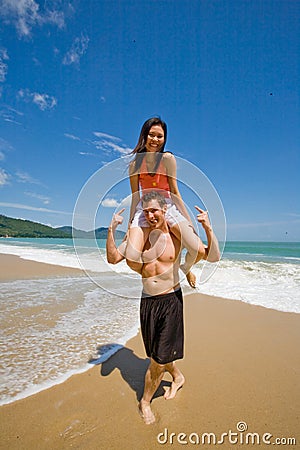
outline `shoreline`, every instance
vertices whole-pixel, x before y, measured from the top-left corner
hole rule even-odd
[[[300,370],[300,316],[296,313],[283,312],[242,302],[195,293],[185,295],[184,307],[185,315],[185,357],[177,363],[186,378],[186,384],[178,393],[175,399],[167,401],[163,399],[163,387],[171,382],[167,374],[152,403],[157,422],[149,427],[144,424],[137,411],[137,403],[142,394],[144,377],[148,362],[143,346],[140,332],[102,364],[88,367],[83,372],[72,375],[65,380],[26,397],[0,406],[0,450],[27,448],[41,450],[65,449],[70,447],[91,450],[96,448],[125,449],[140,448],[151,450],[162,447],[157,438],[159,434],[163,440],[167,436],[166,447],[181,448],[176,439],[180,433],[191,434],[214,433],[219,437],[230,430],[236,432],[238,422],[245,422],[249,432],[260,434],[270,433],[275,437],[294,437],[299,444]],[[0,261],[5,264],[5,277],[12,279],[26,279],[41,277],[85,275],[81,270],[26,260],[13,255],[0,255]],[[175,442],[169,442],[171,433],[175,433]],[[228,443],[216,448],[228,448]],[[3,282],[3,271],[0,277]]]
[[[81,276],[85,277],[87,276],[85,272],[82,268],[78,268],[42,262],[24,258],[24,257],[12,254],[2,253],[0,248],[0,263],[1,267],[0,276],[0,282],[5,282],[19,280],[33,279],[57,277],[72,277]],[[190,291],[189,287],[187,286],[189,296],[194,294],[208,296],[213,298],[217,298],[239,302],[275,311],[281,312],[285,314],[295,314],[299,316],[300,312],[281,309],[276,309],[275,307],[251,303],[242,299],[232,298],[215,294],[208,294],[204,292],[194,291]],[[95,272],[98,277],[100,273]]]
[[[197,292],[213,296],[238,300],[247,303],[259,305],[276,310],[300,314],[299,284],[300,268],[300,261],[296,264],[287,261],[286,257],[281,256],[280,262],[273,264],[265,260],[263,247],[260,254],[254,255],[254,260],[248,252],[252,249],[246,248],[242,249],[245,253],[238,253],[242,259],[234,254],[225,256],[217,265],[203,264],[197,264],[193,270],[199,282]],[[45,269],[44,277],[60,276],[62,268],[67,276],[75,276],[83,274],[91,275],[91,280],[95,278],[101,279],[102,274],[115,276],[115,273],[124,273],[125,277],[130,269],[120,265],[117,269],[108,266],[102,258],[98,258],[92,253],[84,262],[82,268],[75,254],[67,248],[67,252],[59,250],[56,255],[55,249],[48,253],[47,246],[43,248],[34,248],[33,252],[26,250],[26,246],[20,250],[10,249],[22,258],[18,260],[23,262],[23,272],[21,278],[25,279],[38,277],[37,273],[31,270],[32,275],[25,275],[30,263],[50,263],[52,273]],[[7,281],[15,279],[15,274],[8,276]],[[183,279],[182,287],[190,289]],[[104,256],[105,251],[103,248],[100,255]],[[5,276],[0,273],[0,281]],[[55,263],[59,263],[59,267],[55,268]],[[85,272],[86,262],[89,268]],[[291,250],[284,253],[291,255]],[[293,249],[295,255],[299,250]],[[279,255],[280,246],[276,251]],[[2,266],[5,270],[5,262]],[[109,284],[114,282],[107,280]],[[212,272],[216,273],[211,277]],[[239,250],[234,247],[233,250]]]

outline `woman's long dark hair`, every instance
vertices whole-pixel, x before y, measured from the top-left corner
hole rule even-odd
[[[137,172],[141,166],[144,156],[146,152],[146,143],[149,132],[152,126],[159,125],[161,126],[164,132],[164,142],[157,156],[157,160],[154,169],[154,173],[150,174],[154,176],[160,163],[162,155],[164,151],[165,146],[167,138],[167,125],[163,120],[158,117],[154,117],[147,120],[142,126],[138,142],[136,146],[131,153],[131,154],[135,155],[134,162],[134,172]]]

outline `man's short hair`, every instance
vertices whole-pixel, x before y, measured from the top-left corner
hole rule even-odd
[[[142,200],[142,205],[143,207],[147,204],[152,200],[157,200],[161,208],[164,208],[166,204],[166,200],[163,194],[156,190],[152,190],[154,191],[150,191],[143,195]]]

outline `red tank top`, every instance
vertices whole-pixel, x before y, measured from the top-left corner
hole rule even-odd
[[[160,163],[155,174],[156,175],[151,176],[148,172],[145,158],[144,157],[140,168],[139,179],[140,186],[143,194],[147,190],[163,190],[162,194],[166,197],[170,199],[170,188],[166,171],[166,168],[161,160]]]

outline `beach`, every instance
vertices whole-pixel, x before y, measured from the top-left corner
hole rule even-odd
[[[139,334],[125,343],[121,349],[104,362],[36,394],[1,406],[0,413],[0,449],[65,449],[69,448],[86,449],[151,449],[165,447],[176,448],[198,444],[200,448],[263,448],[270,443],[275,445],[275,439],[284,439],[286,448],[298,448],[287,439],[294,438],[299,444],[300,376],[300,314],[279,311],[236,301],[196,293],[185,295],[185,358],[177,363],[186,378],[186,383],[173,400],[163,400],[163,385],[168,385],[170,379],[166,376],[152,403],[152,407],[156,417],[156,423],[147,427],[138,414],[137,405],[143,389],[143,379],[148,363]],[[16,256],[2,255],[0,261],[5,270],[1,275],[3,281],[22,278],[79,276],[75,269],[22,260]],[[246,439],[255,439],[254,445],[245,443]],[[211,444],[204,433],[210,433]]]
[[[78,269],[60,266],[56,266],[56,265],[26,260],[14,255],[8,255],[0,254],[0,262],[1,268],[0,281],[5,281],[19,279],[30,279],[48,277],[75,275],[80,276],[84,274]]]

